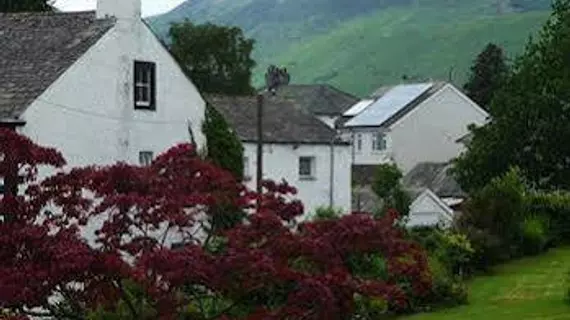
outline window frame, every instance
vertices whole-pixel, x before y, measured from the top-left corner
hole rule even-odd
[[[154,62],[135,60],[134,65],[133,91],[134,106],[136,110],[149,110],[153,111],[156,110],[156,65]],[[145,90],[148,96],[148,100],[140,99],[139,93],[139,89]]]
[[[355,136],[355,147],[357,152],[361,152],[362,151],[363,143],[363,137],[361,133],[357,133]]]
[[[375,152],[382,152],[388,149],[387,135],[383,132],[377,132],[372,134],[372,151]],[[381,142],[380,146],[379,142]]]
[[[139,166],[143,166],[143,167],[152,165],[151,164],[154,159],[154,152],[147,150],[142,150],[144,151],[139,151]],[[150,160],[149,161],[148,156],[150,156]]]
[[[299,179],[302,180],[316,180],[316,157],[314,156],[300,156],[298,162],[298,171]],[[308,160],[309,162],[309,172],[310,173],[306,174],[302,172],[303,167],[302,165],[304,160]]]

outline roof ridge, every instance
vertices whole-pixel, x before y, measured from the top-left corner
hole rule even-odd
[[[41,11],[33,12],[35,11],[19,12],[0,12],[0,17],[21,16],[53,16],[60,15],[58,16],[69,15],[93,15],[97,14],[95,10],[84,10],[82,11]]]

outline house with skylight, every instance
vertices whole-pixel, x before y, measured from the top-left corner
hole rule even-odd
[[[458,156],[465,146],[456,140],[466,135],[470,124],[483,125],[489,114],[450,83],[441,82],[405,84],[380,88],[367,98],[356,103],[343,114],[342,123],[339,124],[344,138],[352,142],[352,163],[356,166],[373,166],[385,163],[396,163],[405,174],[422,162],[445,163]]]

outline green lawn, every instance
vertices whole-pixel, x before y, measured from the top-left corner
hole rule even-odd
[[[468,319],[473,320],[486,319],[515,320],[538,319],[549,320],[570,319],[570,306],[564,302],[564,294],[567,287],[566,275],[570,268],[570,248],[551,249],[548,253],[538,257],[527,258],[504,265],[496,269],[493,275],[477,277],[470,283],[470,301],[468,305],[428,314],[422,314],[401,318],[398,320],[427,320]]]

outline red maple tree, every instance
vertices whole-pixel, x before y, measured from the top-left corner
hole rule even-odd
[[[177,145],[160,156],[147,168],[120,163],[106,167],[91,167],[62,170],[40,182],[37,176],[39,166],[62,168],[65,162],[61,154],[52,149],[41,147],[10,130],[0,130],[0,177],[4,178],[8,189],[0,200],[0,307],[5,312],[4,318],[23,319],[30,316],[45,316],[57,319],[115,319],[133,318],[138,319],[345,319],[355,311],[355,295],[384,300],[391,309],[406,309],[411,296],[420,296],[430,292],[431,280],[424,251],[416,244],[407,240],[395,225],[397,215],[394,211],[378,220],[367,214],[346,215],[337,220],[296,222],[303,213],[302,203],[290,200],[297,190],[285,183],[265,182],[263,194],[259,195],[248,190],[228,173],[201,159],[190,144]],[[372,276],[355,269],[353,260],[371,255],[382,258],[386,271],[384,276]],[[219,226],[220,215],[239,217],[230,225]],[[254,206],[257,199],[261,199],[259,207]],[[21,188],[9,187],[16,182]]]

